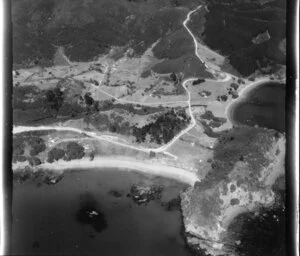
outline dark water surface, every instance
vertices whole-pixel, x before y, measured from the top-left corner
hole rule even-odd
[[[239,215],[230,225],[228,229],[229,236],[234,241],[240,241],[240,243],[234,247],[237,255],[244,256],[254,256],[258,255],[267,256],[288,256],[287,250],[286,223],[285,198],[285,190],[272,187],[274,192],[275,192],[277,200],[274,206],[270,208],[262,208],[256,212],[249,212]],[[281,181],[286,178],[280,177]]]
[[[243,219],[243,223],[239,232],[239,239],[241,242],[236,248],[238,255],[247,256],[259,255],[266,256],[287,256],[286,249],[285,214],[283,207],[278,207],[274,209],[264,209],[256,218],[253,213],[247,213],[240,216],[237,218]],[[232,225],[238,225],[237,221]]]
[[[54,185],[43,185],[39,187],[30,180],[20,184],[14,181],[13,200],[13,224],[12,253],[20,255],[92,255],[118,256],[122,255],[139,256],[147,255],[164,256],[185,256],[190,255],[186,247],[181,232],[181,219],[179,210],[168,211],[160,204],[177,197],[180,191],[184,189],[185,185],[167,179],[142,176],[133,172],[111,171],[107,170],[103,171],[89,170],[87,171],[78,171],[66,172],[64,178],[58,183]],[[132,199],[126,196],[133,184],[163,185],[164,189],[160,200],[152,201],[146,206],[136,205]],[[94,214],[93,218],[87,218],[86,213]]]
[[[239,124],[253,126],[257,125],[263,127],[274,129],[284,133],[285,129],[285,95],[286,97],[285,85],[274,82],[268,82],[258,86],[250,91],[245,99],[241,99],[234,107],[232,113],[233,122]]]

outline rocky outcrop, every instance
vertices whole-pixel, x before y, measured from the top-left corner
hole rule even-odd
[[[255,169],[251,162],[251,156],[256,161],[255,155],[250,151],[248,155],[239,159],[232,167],[231,171],[221,180],[215,182],[215,178],[206,178],[205,182],[197,182],[193,188],[191,188],[182,194],[182,207],[183,219],[186,233],[187,241],[193,248],[198,248],[211,255],[235,255],[234,248],[240,241],[230,241],[228,238],[228,227],[237,216],[243,213],[256,210],[262,207],[267,208],[273,205],[275,201],[275,194],[272,187],[278,177],[284,175],[285,143],[285,136],[272,133],[266,131],[268,139],[268,144],[264,141],[259,141],[262,145],[261,152],[258,150],[257,154],[262,154],[265,161],[257,162],[260,164]],[[212,180],[211,185],[208,184],[208,180]],[[256,140],[251,143],[259,143]],[[244,145],[249,147],[251,145]]]
[[[163,187],[159,186],[141,186],[133,185],[131,188],[130,192],[127,196],[132,198],[132,199],[136,204],[143,205],[147,205],[150,201],[159,199],[161,198],[161,194],[163,190]]]
[[[267,29],[265,32],[259,34],[254,38],[252,39],[252,43],[255,44],[261,44],[269,40],[271,37]]]
[[[50,170],[42,170],[38,169],[34,171],[28,166],[27,166],[23,169],[19,169],[14,171],[13,173],[13,177],[14,181],[21,183],[26,182],[24,181],[30,180],[37,184],[39,186],[43,184],[52,185],[53,185],[59,182],[63,178],[64,174],[58,172],[54,172]]]

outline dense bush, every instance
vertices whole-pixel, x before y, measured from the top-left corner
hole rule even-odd
[[[235,99],[239,97],[238,93],[234,91],[230,93],[232,94],[231,95],[233,99]]]
[[[36,166],[41,164],[41,160],[37,157],[33,157],[29,158],[29,164],[32,166]]]
[[[39,1],[25,0],[21,1],[13,0],[12,5],[13,43],[13,55],[14,63],[26,65],[52,65],[55,52],[55,45],[73,47],[65,47],[66,56],[73,61],[86,61],[91,60],[99,55],[108,53],[112,45],[117,46],[126,46],[130,45],[134,50],[136,54],[141,54],[155,42],[164,36],[177,30],[182,27],[182,22],[186,16],[187,6],[192,7],[192,0],[184,0],[142,1],[138,0],[126,1],[114,1],[108,0],[90,1],[87,5],[78,0],[73,0],[71,6],[68,0],[54,1]],[[173,8],[176,6],[181,6],[184,8]],[[61,15],[67,12],[69,15]],[[129,20],[128,17],[135,17]]]
[[[172,110],[158,117],[156,121],[152,123],[148,124],[141,128],[135,127],[133,129],[133,134],[136,138],[136,142],[144,142],[148,134],[151,138],[151,142],[154,142],[160,144],[164,143],[168,143],[174,136],[187,126],[190,119],[186,114],[184,109],[177,112]]]
[[[89,106],[93,105],[94,101],[95,100],[91,97],[91,93],[87,93],[84,95],[85,103]]]
[[[198,79],[194,81],[193,80],[192,85],[197,85],[205,82],[205,79]]]
[[[239,85],[235,83],[231,83],[230,87],[234,89],[235,90],[237,90],[239,87]]]
[[[13,99],[12,104],[14,109],[22,108],[26,106],[27,107],[31,107],[37,106],[33,104],[35,103],[24,103],[23,101],[28,98],[29,95],[31,99],[37,99],[40,93],[40,91],[37,87],[33,86],[21,86],[19,87],[13,87]]]
[[[23,155],[14,155],[12,161],[15,162],[24,162],[28,159]]]
[[[205,25],[203,31],[194,29],[193,32],[203,39],[206,45],[212,49],[218,51],[227,56],[231,65],[242,75],[247,76],[251,74],[262,67],[271,66],[275,68],[276,64],[285,64],[285,54],[279,50],[279,43],[286,37],[285,33],[285,1],[282,0],[274,1],[267,6],[252,2],[231,1],[229,4],[222,0],[210,1],[208,5],[209,12],[205,12]],[[269,41],[256,45],[252,44],[252,39],[264,31],[268,31],[271,37]],[[284,3],[281,7],[275,6],[279,1]]]
[[[167,59],[159,63],[152,67],[153,71],[160,74],[164,74],[173,72],[178,73],[183,73],[184,77],[184,78],[193,77],[197,77],[212,78],[212,74],[207,71],[206,70],[204,64],[195,56],[193,52],[191,52],[191,53],[183,55],[175,59]]]
[[[23,155],[24,153],[25,146],[24,141],[23,139],[17,136],[16,135],[13,139],[13,158],[17,156]]]
[[[205,113],[200,116],[202,119],[212,120],[215,116],[213,115],[212,111],[206,110]]]
[[[261,168],[268,165],[270,160],[265,157],[265,153],[269,148],[275,135],[275,131],[266,130],[261,128],[241,127],[236,127],[220,135],[214,148],[213,160],[211,164],[211,169],[203,181],[201,181],[201,185],[206,186],[206,185],[210,186],[227,178],[227,176],[233,168],[236,162],[242,160],[247,162],[254,176],[259,172]]]
[[[51,163],[60,159],[64,159],[63,158],[65,155],[65,151],[62,149],[56,148],[54,148],[48,152],[48,159],[47,161]]]
[[[30,137],[28,141],[30,146],[31,146],[30,154],[31,156],[35,156],[39,154],[39,153],[44,151],[46,148],[46,147],[45,143],[43,139],[38,137]]]
[[[88,110],[78,104],[71,104],[66,102],[65,101],[57,114],[59,117],[63,117],[68,118],[68,117],[77,118],[81,118],[86,112]]]
[[[46,97],[47,101],[51,108],[57,111],[59,110],[62,105],[64,100],[63,93],[57,86],[56,88],[52,90],[48,90],[46,93]]]
[[[64,159],[68,161],[75,159],[79,159],[83,158],[85,154],[84,151],[84,147],[79,144],[75,142],[72,142],[68,143],[66,148],[65,155]]]
[[[224,95],[219,96],[218,95],[217,100],[220,101],[226,102],[228,98],[228,96],[224,94]]]
[[[219,127],[227,121],[227,119],[225,118],[219,117],[215,117],[211,111],[207,110],[206,111],[206,112],[200,116],[203,119],[209,120],[209,124],[208,122],[209,127],[216,128],[214,127]]]
[[[218,138],[220,135],[220,133],[216,132],[214,132],[210,126],[203,120],[200,121],[200,122],[202,126],[203,130],[204,128],[204,133],[208,136],[212,138]]]
[[[84,157],[85,155],[84,151],[84,147],[79,144],[75,142],[69,142],[65,147],[65,149],[58,148],[54,148],[48,152],[48,162],[52,163],[53,162],[58,160],[61,159],[68,161],[70,161],[76,159],[80,159]]]
[[[33,136],[32,132],[31,134],[27,133],[28,136],[25,136],[25,134],[19,135],[13,137],[13,154],[12,159],[13,157],[13,162],[19,161],[22,162],[28,160],[30,161],[31,158],[38,155],[39,153],[44,151],[46,148],[45,142],[42,138],[35,136]],[[31,157],[27,158],[28,157],[24,156],[26,146],[30,149],[29,153]]]

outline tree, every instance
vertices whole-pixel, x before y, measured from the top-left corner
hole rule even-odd
[[[170,76],[171,79],[175,82],[177,82],[177,77],[175,72],[172,72]]]
[[[84,95],[85,103],[89,106],[93,105],[94,101],[94,100],[90,95],[92,94],[89,93],[87,93]]]
[[[52,90],[48,90],[46,93],[46,97],[47,101],[52,109],[56,109],[54,110],[58,111],[62,104],[64,100],[63,93],[60,89],[61,88],[56,87],[56,88]]]
[[[192,85],[195,85],[205,82],[205,79],[202,79],[200,78],[192,82]]]
[[[231,83],[230,87],[234,89],[235,90],[237,90],[239,87],[239,85],[235,83]]]

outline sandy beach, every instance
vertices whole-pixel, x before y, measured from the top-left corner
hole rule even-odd
[[[233,110],[237,105],[239,102],[246,98],[247,98],[248,93],[257,87],[265,83],[270,82],[276,82],[281,83],[281,81],[274,80],[270,80],[270,78],[268,77],[262,77],[253,82],[248,84],[242,85],[238,91],[239,95],[239,97],[235,99],[234,99],[227,105],[225,110],[225,114],[232,125],[235,125],[235,122],[233,120],[233,115],[232,117]]]
[[[164,165],[156,162],[150,161],[145,161],[143,162],[128,158],[117,159],[112,157],[95,157],[92,161],[88,158],[78,159],[79,160],[66,161],[60,160],[53,163],[44,163],[36,167],[38,169],[47,169],[60,172],[65,170],[76,169],[97,169],[100,171],[105,169],[103,168],[111,168],[111,170],[137,171],[142,173],[160,176],[177,180],[181,182],[186,183],[193,186],[196,181],[199,181],[197,174],[183,169],[171,166]],[[13,169],[17,169],[22,166],[17,166],[15,165]]]

